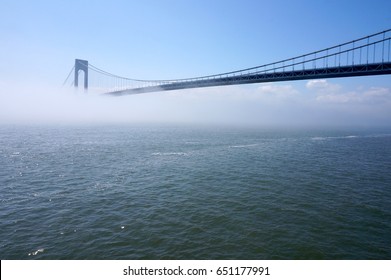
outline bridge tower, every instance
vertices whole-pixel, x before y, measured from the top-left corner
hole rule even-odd
[[[75,70],[74,86],[77,87],[78,87],[79,83],[79,71],[83,71],[84,73],[84,89],[87,90],[88,88],[88,61],[85,60],[75,59]]]

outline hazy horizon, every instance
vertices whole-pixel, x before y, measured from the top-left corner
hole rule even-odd
[[[305,82],[283,83],[272,83],[247,86],[227,86],[162,92],[116,97],[79,91],[69,88],[47,89],[37,89],[1,92],[0,97],[1,101],[0,124],[123,124],[150,123],[232,125],[278,127],[354,126],[375,127],[390,126],[391,112],[391,92],[389,88],[383,87],[358,87],[354,90],[348,90],[338,83],[338,79],[331,80],[310,80]]]

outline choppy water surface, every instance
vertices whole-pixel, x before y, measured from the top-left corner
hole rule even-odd
[[[288,130],[243,129],[231,128],[114,126],[110,127],[18,127],[2,126],[0,132],[0,259],[391,259],[391,131],[347,130]]]

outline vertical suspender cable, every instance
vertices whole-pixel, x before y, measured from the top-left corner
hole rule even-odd
[[[382,63],[384,63],[384,47],[385,35],[385,31],[383,34],[382,50]]]
[[[367,47],[366,45],[367,51],[367,66],[369,62],[369,36],[367,39]]]

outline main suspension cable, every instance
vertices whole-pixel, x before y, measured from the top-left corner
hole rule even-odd
[[[73,66],[67,77],[62,85],[63,87],[65,85],[71,75],[75,68],[75,66]]]

